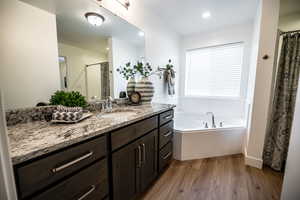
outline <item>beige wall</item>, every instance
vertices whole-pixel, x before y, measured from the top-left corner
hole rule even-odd
[[[121,40],[115,37],[111,37],[111,45],[110,47],[112,52],[112,58],[111,63],[112,67],[111,69],[113,72],[113,93],[112,93],[115,98],[118,98],[121,91],[126,91],[127,82],[125,80],[122,75],[121,75],[115,70],[118,68],[122,66],[124,67],[126,63],[131,62],[132,65],[136,63],[138,60],[141,61],[141,57],[143,57],[143,51],[145,50],[139,51],[139,49],[138,48],[124,40]]]
[[[60,56],[64,56],[67,58],[68,72],[68,90],[73,91],[71,90],[78,91],[82,94],[86,96],[85,79],[85,65],[90,64],[107,61],[107,55],[100,53],[83,49],[73,46],[72,46],[68,44],[60,43],[58,44],[59,54]]]
[[[300,28],[300,13],[295,13],[288,15],[284,16],[280,16],[279,23],[279,29],[283,31],[288,31],[299,30]]]
[[[184,37],[183,37],[181,45],[182,49],[181,55],[180,88],[179,108],[184,110],[189,113],[198,112],[196,113],[202,112],[204,115],[208,110],[214,113],[218,118],[235,119],[245,119],[246,110],[245,107],[245,101],[247,94],[249,68],[250,64],[251,50],[252,42],[253,22],[249,21],[242,24],[228,26],[221,29],[217,29],[212,32],[204,32]],[[185,70],[186,60],[185,55],[187,50],[233,43],[238,42],[244,42],[244,51],[242,72],[241,89],[241,97],[238,99],[232,99],[209,98],[188,97],[184,95],[185,84]],[[197,107],[197,110],[194,108]]]
[[[0,58],[0,86],[3,90],[6,109],[35,106],[37,102],[48,100],[53,92],[60,88],[59,76],[57,44],[56,27],[56,22],[55,15],[46,12],[16,0],[1,0],[0,12],[1,22],[1,36],[0,45],[1,49]]]
[[[178,95],[179,75],[179,68],[180,40],[180,36],[169,28],[168,24],[164,24],[162,20],[154,13],[147,9],[143,1],[132,1],[129,9],[128,10],[121,6],[115,1],[103,0],[103,6],[108,9],[122,17],[131,23],[137,26],[145,32],[145,39],[146,43],[145,50],[145,56],[147,60],[151,63],[155,70],[158,66],[162,67],[168,63],[168,59],[172,59],[174,65],[176,69],[176,92]],[[167,95],[167,89],[165,84],[164,79],[161,79],[157,76],[152,76],[151,79],[153,82],[155,87],[154,102],[169,103],[176,103],[177,101],[176,96],[172,97]]]
[[[48,101],[52,93],[60,88],[57,42],[55,15],[49,13],[16,0],[1,0],[1,28],[1,51],[1,55],[0,81],[0,85],[4,92],[6,104],[6,108],[16,108],[33,106],[40,101]],[[165,65],[170,57],[178,70],[179,64],[179,43],[180,37],[170,29],[154,14],[147,10],[141,1],[134,1],[129,10],[113,5],[111,9],[117,9],[116,12],[130,22],[136,25],[146,33],[146,53],[147,60],[151,62],[154,67]],[[167,96],[167,88],[165,87],[164,80],[155,76],[151,78],[155,85],[155,102],[174,102],[175,98]],[[80,90],[84,92],[82,88]]]
[[[252,114],[249,126],[247,140],[247,147],[245,152],[246,156],[246,164],[260,168],[262,167],[262,158],[265,136],[266,135],[270,101],[274,69],[275,49],[276,44],[279,13],[279,8],[280,0],[261,0],[261,5],[259,9],[258,20],[258,27],[256,30],[259,37],[258,38],[257,42],[259,42],[257,54],[255,51],[253,58],[253,64],[251,67],[256,67],[254,86],[253,94],[250,94],[252,104],[251,107],[251,114]],[[265,60],[261,58],[265,55],[269,55],[269,59]]]

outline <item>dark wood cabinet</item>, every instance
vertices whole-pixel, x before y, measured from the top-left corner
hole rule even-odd
[[[168,110],[170,111],[167,111],[159,115],[159,124],[162,125],[170,121],[174,118],[174,111],[172,110]]]
[[[122,200],[129,199],[133,198],[137,196],[139,192],[140,168],[141,154],[141,150],[140,146],[138,142],[135,142],[131,144],[112,154],[112,169],[113,167],[112,173],[113,179],[112,177],[113,183],[113,199],[118,200]]]
[[[157,130],[155,130],[150,133],[142,138],[140,143],[142,152],[142,158],[141,173],[140,178],[141,176],[141,191],[145,191],[155,179],[157,175],[157,152],[158,134]]]
[[[41,157],[29,162],[23,163],[15,166],[15,172],[18,191],[19,199],[30,199],[39,200],[56,199],[61,200],[76,199],[99,200],[105,199],[118,200],[130,200],[138,197],[157,179],[158,175],[165,169],[172,158],[173,118],[173,110],[168,110],[124,127],[89,140],[52,153]]]
[[[159,173],[160,173],[164,172],[167,167],[168,167],[173,156],[173,145],[174,127],[174,123],[173,119],[174,115],[174,111],[173,110],[169,110],[159,115],[159,138],[158,165],[158,169]]]
[[[159,157],[158,161],[159,163],[159,172],[163,172],[170,162],[172,158],[173,154],[172,147],[173,149],[173,144],[174,143],[170,142],[169,143],[165,145],[162,149],[160,149],[159,153]]]
[[[173,134],[174,136],[173,129],[174,123],[175,122],[171,121],[167,123],[161,126],[160,125],[159,132],[159,148],[162,148],[163,147],[169,142],[173,139]]]
[[[113,176],[113,198],[116,200],[134,199],[136,197],[143,191],[148,188],[155,179],[157,175],[157,130],[154,130],[136,141],[136,142],[130,144],[116,152],[114,152],[112,156]]]
[[[107,155],[106,138],[105,136],[102,136],[75,146],[56,152],[44,158],[38,159],[34,161],[27,164],[17,166],[15,169],[16,179],[17,184],[18,182],[19,194],[20,198],[24,198],[30,196],[38,191],[46,188],[50,185],[62,180],[66,177],[75,172],[80,170],[99,159],[103,158]]]
[[[32,200],[71,200],[75,199],[86,200],[101,200],[108,195],[108,184],[107,167],[107,163],[106,159],[98,162],[81,171],[75,175],[70,178],[63,181],[46,191],[32,198]]]
[[[121,129],[112,132],[111,135],[112,151],[113,151],[133,141],[142,136],[148,132],[157,128],[158,124],[158,116],[154,116],[154,117],[149,118],[136,123]]]

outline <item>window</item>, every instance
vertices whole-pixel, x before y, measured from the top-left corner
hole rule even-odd
[[[243,43],[236,43],[232,44],[228,44],[219,46],[203,48],[192,50],[186,51],[186,69],[185,92],[185,96],[193,96],[216,97],[226,97],[235,98],[240,97],[241,83],[241,79],[243,56],[243,51],[244,47]]]

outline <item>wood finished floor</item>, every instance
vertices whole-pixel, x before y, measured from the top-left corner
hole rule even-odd
[[[282,186],[283,175],[266,167],[262,170],[247,166],[244,165],[244,159],[242,155],[233,155],[235,156],[230,156],[196,160],[180,162],[181,161],[173,161],[170,166],[154,185],[146,192],[142,199],[145,200],[279,200]]]

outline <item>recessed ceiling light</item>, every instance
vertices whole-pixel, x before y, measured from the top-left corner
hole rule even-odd
[[[103,16],[96,13],[88,12],[90,13],[86,13],[85,16],[88,22],[94,26],[101,26],[105,20],[105,18]]]
[[[142,37],[145,35],[144,32],[140,31],[139,30],[138,34],[141,38]]]
[[[106,49],[108,52],[110,50],[108,46]]]
[[[207,11],[202,14],[202,18],[207,19],[211,17],[211,13],[208,11]]]

